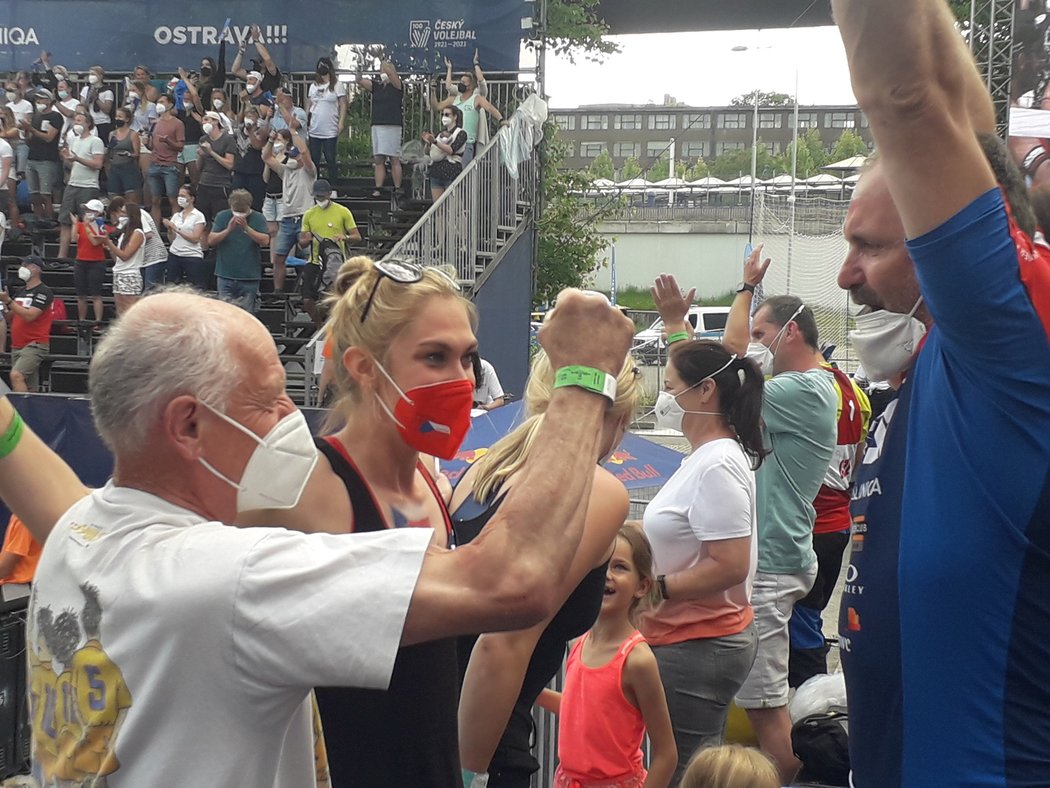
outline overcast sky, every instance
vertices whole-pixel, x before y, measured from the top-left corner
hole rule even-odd
[[[662,103],[665,92],[688,105],[700,106],[728,104],[733,97],[756,89],[794,94],[796,67],[798,74],[798,96],[801,104],[854,104],[843,47],[836,27],[807,28],[616,36],[611,38],[622,45],[622,51],[599,65],[579,59],[575,66],[563,58],[548,56],[548,90],[553,108],[570,108],[586,104],[609,103]],[[731,51],[740,45],[750,48],[743,52]]]

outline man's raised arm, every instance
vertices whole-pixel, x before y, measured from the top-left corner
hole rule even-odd
[[[912,239],[937,227],[996,184],[975,134],[992,130],[991,103],[945,0],[832,0],[833,11],[845,45],[855,96],[868,117],[893,198],[902,218],[907,236]]]

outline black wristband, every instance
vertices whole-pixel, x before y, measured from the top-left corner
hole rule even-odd
[[[666,575],[661,574],[657,576],[657,584],[661,599],[665,600],[669,599],[666,583]]]

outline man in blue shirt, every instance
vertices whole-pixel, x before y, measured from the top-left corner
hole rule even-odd
[[[993,107],[943,0],[880,0],[832,0],[846,48],[856,95],[870,122],[879,150],[878,162],[861,180],[844,227],[850,250],[838,282],[873,313],[860,318],[853,340],[864,369],[899,386],[899,395],[875,425],[855,490],[853,551],[841,607],[840,633],[850,708],[851,765],[856,788],[905,786],[1044,785],[1050,781],[1050,640],[1043,636],[1050,622],[1050,345],[1050,252],[1032,245],[1033,220],[1018,173],[993,137]]]

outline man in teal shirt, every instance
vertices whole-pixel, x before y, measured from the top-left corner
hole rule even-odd
[[[221,211],[216,216],[208,240],[208,246],[217,249],[217,255],[215,272],[220,296],[250,312],[254,312],[259,291],[262,267],[260,248],[270,243],[266,220],[262,213],[251,209],[252,197],[248,190],[238,189],[230,193],[229,208]]]
[[[806,595],[814,583],[817,567],[811,539],[815,515],[813,504],[837,442],[836,417],[838,402],[833,376],[817,363],[818,334],[814,313],[795,296],[774,296],[760,305],[747,329],[754,289],[762,280],[770,261],[761,262],[761,245],[749,257],[727,323],[724,342],[733,353],[747,354],[762,366],[767,377],[763,398],[763,420],[767,446],[771,452],[757,472],[758,566],[751,598],[760,645],[754,667],[735,700],[746,711],[763,750],[776,760],[784,785],[791,784],[800,766],[791,746],[791,722],[787,711],[788,693],[789,621],[794,603]]]

